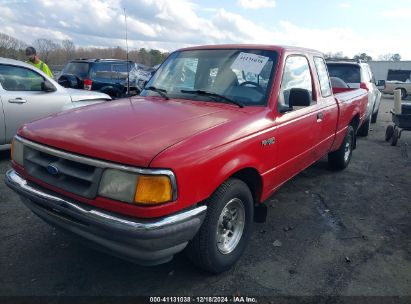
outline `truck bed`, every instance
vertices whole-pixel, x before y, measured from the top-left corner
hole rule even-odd
[[[344,138],[347,127],[351,122],[354,116],[354,120],[355,126],[357,129],[363,124],[366,113],[366,110],[368,102],[368,93],[365,89],[341,88],[334,88],[333,86],[334,96],[338,104],[339,114],[339,118],[337,122],[336,131],[336,137],[332,149],[333,150],[337,149],[341,144]],[[339,90],[343,90],[339,92]]]

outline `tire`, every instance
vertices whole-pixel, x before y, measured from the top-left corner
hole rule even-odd
[[[371,117],[369,117],[361,126],[358,130],[357,133],[358,136],[364,137],[368,136],[370,127],[371,119]]]
[[[342,170],[346,168],[351,160],[354,142],[355,140],[355,135],[354,128],[350,125],[348,125],[347,133],[340,147],[335,151],[328,154],[328,161],[329,167],[333,170]]]
[[[117,91],[113,90],[104,90],[106,91],[101,91],[101,92],[106,94],[110,96],[113,99],[118,99],[120,95],[119,94]]]
[[[253,217],[253,199],[250,191],[247,185],[240,180],[230,178],[219,187],[206,202],[208,207],[206,217],[196,236],[191,240],[187,247],[187,253],[190,260],[196,265],[206,271],[213,273],[220,273],[227,270],[237,262],[245,249],[250,237],[252,231]],[[232,219],[233,213],[230,213],[226,207],[237,208],[236,215],[237,221]],[[227,231],[224,238],[224,228]]]
[[[399,136],[399,132],[398,128],[394,128],[391,140],[391,144],[392,146],[396,146],[398,141]]]
[[[78,77],[74,75],[69,74],[60,76],[57,82],[62,86],[66,88],[72,88],[79,89],[80,87],[80,81]]]
[[[378,115],[379,109],[374,113],[373,112],[371,119],[371,123],[376,123]]]
[[[388,141],[386,142],[390,141],[391,137],[392,138],[394,131],[394,127],[392,125],[388,125],[386,129],[385,136],[385,141]]]
[[[407,96],[408,95],[406,90],[402,88],[401,89],[401,98],[402,100],[406,98]]]

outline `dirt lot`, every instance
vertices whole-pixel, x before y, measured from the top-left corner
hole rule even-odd
[[[368,138],[360,139],[349,167],[344,172],[332,172],[327,169],[325,160],[321,160],[289,182],[266,202],[269,206],[268,221],[263,224],[256,224],[251,243],[240,262],[231,270],[220,275],[210,275],[197,269],[181,254],[168,264],[149,268],[137,266],[88,248],[49,226],[32,214],[4,184],[0,183],[0,295],[227,295],[270,296],[277,295],[290,296],[366,295],[411,296],[411,158],[411,132],[404,132],[398,146],[393,147],[384,141],[385,128],[391,119],[388,110],[393,102],[392,97],[386,97],[382,100],[378,122],[374,124]],[[2,153],[0,163],[1,176],[10,167],[8,153]]]

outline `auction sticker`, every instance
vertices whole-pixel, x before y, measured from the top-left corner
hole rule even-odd
[[[231,65],[231,69],[235,69],[253,73],[256,74],[260,74],[263,68],[267,62],[269,58],[270,57],[267,57],[250,53],[241,52]]]

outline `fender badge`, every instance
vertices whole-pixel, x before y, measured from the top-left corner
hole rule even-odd
[[[268,139],[262,141],[262,145],[265,146],[267,146],[271,145],[275,143],[275,139],[273,136],[272,138],[268,138]]]

